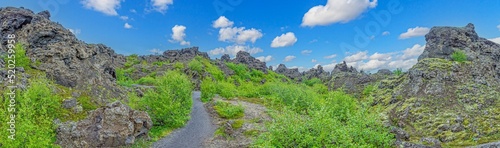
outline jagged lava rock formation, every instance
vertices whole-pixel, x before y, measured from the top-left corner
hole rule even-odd
[[[423,143],[429,140],[449,146],[468,146],[497,140],[500,135],[500,61],[500,45],[478,36],[474,29],[474,25],[469,24],[464,27],[433,27],[426,36],[427,45],[417,64],[401,77],[382,80],[379,86],[376,104],[381,104],[387,108],[388,123],[407,132],[398,132],[408,134],[407,138],[397,140],[404,145],[408,145],[403,141],[408,141],[416,143]],[[468,61],[462,63],[453,61],[452,54],[457,51],[464,52],[467,56]]]

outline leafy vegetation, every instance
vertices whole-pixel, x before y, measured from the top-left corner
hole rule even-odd
[[[403,70],[401,68],[398,68],[392,72],[397,76],[399,76],[403,74]]]
[[[193,71],[196,71],[197,73],[201,73],[203,69],[203,66],[201,62],[195,59],[192,60],[192,61],[188,63],[188,68]]]
[[[234,119],[238,118],[243,117],[244,113],[244,108],[240,105],[234,105],[228,102],[222,101],[216,101],[214,107],[214,108],[220,117],[228,119]]]
[[[452,53],[452,57],[453,61],[458,61],[456,62],[462,63],[466,61],[467,61],[467,55],[465,54],[466,53],[460,50],[458,50]]]
[[[183,126],[189,118],[189,115],[192,104],[191,93],[192,89],[192,85],[189,78],[184,74],[179,71],[169,71],[164,75],[157,78],[155,83],[156,89],[147,91],[141,99],[131,94],[129,100],[129,104],[132,108],[147,111],[153,122],[153,128],[150,133],[153,139],[158,139],[168,133],[167,131]]]

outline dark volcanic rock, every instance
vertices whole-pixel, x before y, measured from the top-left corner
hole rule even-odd
[[[357,73],[357,70],[351,66],[352,67],[348,67],[345,61],[342,62],[344,63],[337,64],[332,72],[332,74],[335,73],[346,72],[353,73]]]
[[[288,69],[284,64],[280,64],[276,69],[275,72],[279,74],[282,74],[288,77],[293,80],[300,81],[302,80],[302,75],[299,71],[298,68],[296,68]]]
[[[345,92],[353,94],[357,94],[361,92],[365,87],[368,84],[375,81],[376,80],[369,75],[364,73],[362,73],[358,72],[355,68],[351,67],[348,67],[345,61],[343,63],[337,64],[332,72],[332,78],[329,83],[334,85],[333,86],[329,85],[331,88],[329,89],[336,89],[343,88]]]
[[[324,71],[322,66],[320,65],[318,65],[317,68],[313,68],[308,71],[304,72],[303,74],[306,79],[318,78],[324,82],[325,82],[331,79],[331,76],[329,72]]]
[[[148,132],[152,126],[152,121],[146,112],[132,110],[127,106],[119,102],[109,103],[106,107],[99,108],[91,112],[86,119],[78,122],[67,122],[60,125],[57,129],[57,139],[56,143],[63,147],[118,147],[133,144],[137,138],[147,138]]]
[[[387,69],[382,69],[378,70],[379,71],[375,74],[384,75],[392,75],[393,74],[392,71],[391,71]]]
[[[228,54],[224,54],[221,58],[221,61],[225,62],[229,62],[231,60],[229,55]]]
[[[201,56],[201,57],[209,59],[209,57],[207,53],[205,52],[199,52],[198,47],[194,47],[190,48],[187,48],[179,50],[168,50],[163,53],[163,56],[171,62],[188,62],[190,61],[197,56]]]
[[[118,98],[122,96],[121,90],[116,87],[115,81],[116,79],[115,68],[123,63],[125,59],[122,55],[115,54],[113,50],[101,44],[87,44],[79,40],[68,30],[59,24],[49,21],[50,14],[46,11],[35,14],[30,10],[19,8],[7,7],[0,10],[0,23],[2,26],[0,36],[5,37],[9,34],[15,34],[17,42],[24,44],[27,56],[31,59],[32,63],[41,63],[39,64],[32,64],[32,67],[45,72],[49,78],[54,79],[58,84],[79,89],[91,89],[91,95],[95,96],[99,103],[106,103],[105,98],[112,97]],[[0,38],[0,43],[6,45],[7,41],[6,38]]]
[[[243,64],[247,65],[248,68],[259,70],[265,73],[267,73],[267,67],[265,62],[261,62],[261,61],[253,57],[247,52],[243,51],[239,51],[236,56],[236,58],[231,61],[234,63],[239,64]]]

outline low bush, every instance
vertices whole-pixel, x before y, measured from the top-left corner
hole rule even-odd
[[[213,107],[216,111],[220,117],[228,119],[233,119],[240,118],[244,116],[244,110],[243,106],[239,105],[234,105],[230,103],[223,101],[216,101],[214,107]]]
[[[206,102],[211,101],[213,97],[214,97],[217,92],[217,84],[209,78],[205,78],[202,82],[200,87],[201,91],[201,100],[202,102]]]
[[[193,71],[195,71],[200,74],[201,74],[203,69],[203,66],[201,62],[195,59],[191,60],[188,64],[188,68]]]
[[[466,61],[467,61],[467,55],[465,54],[466,53],[460,50],[458,50],[452,53],[452,57],[453,61],[456,61],[462,63]]]

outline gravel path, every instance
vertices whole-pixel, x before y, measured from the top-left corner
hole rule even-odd
[[[198,90],[193,93],[193,104],[191,112],[191,118],[188,122],[186,126],[173,132],[168,136],[160,140],[153,144],[153,148],[199,148],[202,144],[205,139],[212,137],[216,129],[216,125],[212,124],[210,115],[207,112],[203,104],[200,100],[201,93]]]

